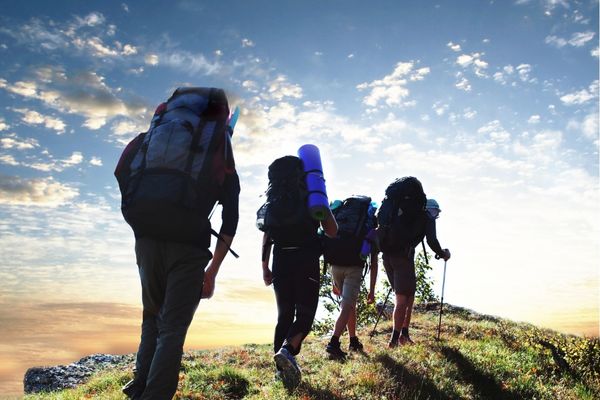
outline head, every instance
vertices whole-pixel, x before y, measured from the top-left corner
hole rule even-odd
[[[426,210],[432,217],[437,219],[441,210],[438,203],[435,199],[427,199],[426,206]]]

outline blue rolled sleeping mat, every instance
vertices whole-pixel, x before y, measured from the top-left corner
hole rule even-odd
[[[298,157],[303,161],[304,171],[306,174],[306,181],[308,192],[308,206],[311,217],[317,220],[321,221],[326,219],[329,212],[329,202],[327,196],[325,181],[323,171],[319,149],[315,145],[309,144],[301,146],[298,150]]]

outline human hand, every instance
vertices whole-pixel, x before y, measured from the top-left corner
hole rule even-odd
[[[263,268],[263,280],[266,286],[267,286],[271,285],[272,281],[272,273],[270,269],[268,268]]]
[[[449,249],[444,249],[445,255],[443,257],[444,261],[446,261],[451,257],[451,253],[450,253]]]
[[[367,304],[371,304],[374,303],[375,299],[375,296],[374,291],[369,291],[368,295],[367,296]]]

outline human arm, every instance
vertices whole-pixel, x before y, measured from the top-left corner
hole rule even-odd
[[[202,298],[211,298],[214,292],[216,277],[222,262],[226,256],[233,239],[233,237],[225,234],[220,234],[223,240],[219,239],[217,242],[213,257],[204,273],[204,280],[202,292]]]
[[[336,237],[337,233],[338,227],[337,223],[330,209],[327,209],[327,215],[325,219],[326,220],[321,221],[320,223],[323,230],[326,236],[332,238]]]
[[[426,237],[427,243],[431,249],[435,252],[438,257],[447,260],[450,258],[450,251],[447,249],[442,249],[442,248],[437,238],[436,233],[436,221],[434,218],[428,217],[426,227]]]
[[[239,197],[240,187],[238,174],[234,173],[226,176],[223,188],[223,193],[219,201],[222,205],[222,222],[219,234],[220,238],[217,241],[213,257],[205,271],[202,294],[202,298],[211,298],[214,292],[216,276],[223,261],[228,252],[236,232],[239,218]]]
[[[262,247],[262,260],[263,280],[266,286],[269,286],[272,282],[272,272],[269,268],[269,262],[272,245],[272,243],[266,231],[263,236]]]

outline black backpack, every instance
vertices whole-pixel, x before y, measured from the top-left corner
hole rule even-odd
[[[115,171],[122,197],[121,207],[124,218],[131,226],[137,238],[146,236],[165,240],[203,245],[210,245],[210,222],[208,216],[221,194],[226,175],[235,173],[235,169],[230,138],[232,131],[228,126],[229,108],[224,90],[213,88],[186,87],[177,89],[169,99],[157,108],[148,131],[140,134],[128,144],[122,154]]]
[[[408,176],[395,180],[386,190],[384,199],[379,210],[377,218],[379,226],[378,233],[379,244],[382,251],[388,251],[397,249],[413,247],[423,240],[427,218],[425,209],[426,197],[421,182],[415,177]]]
[[[338,224],[338,230],[336,238],[329,238],[325,236],[323,240],[324,256],[325,263],[338,266],[362,266],[364,262],[360,255],[363,242],[368,232],[376,226],[374,215],[369,213],[369,208],[371,204],[371,198],[366,196],[353,196],[343,201],[339,207],[333,209],[332,212]]]
[[[266,232],[271,240],[279,244],[293,246],[302,244],[316,235],[317,224],[310,216],[307,205],[307,198],[308,194],[302,160],[294,156],[284,156],[274,161],[268,168],[269,185],[266,193],[267,199],[257,212],[256,226],[262,231]]]

